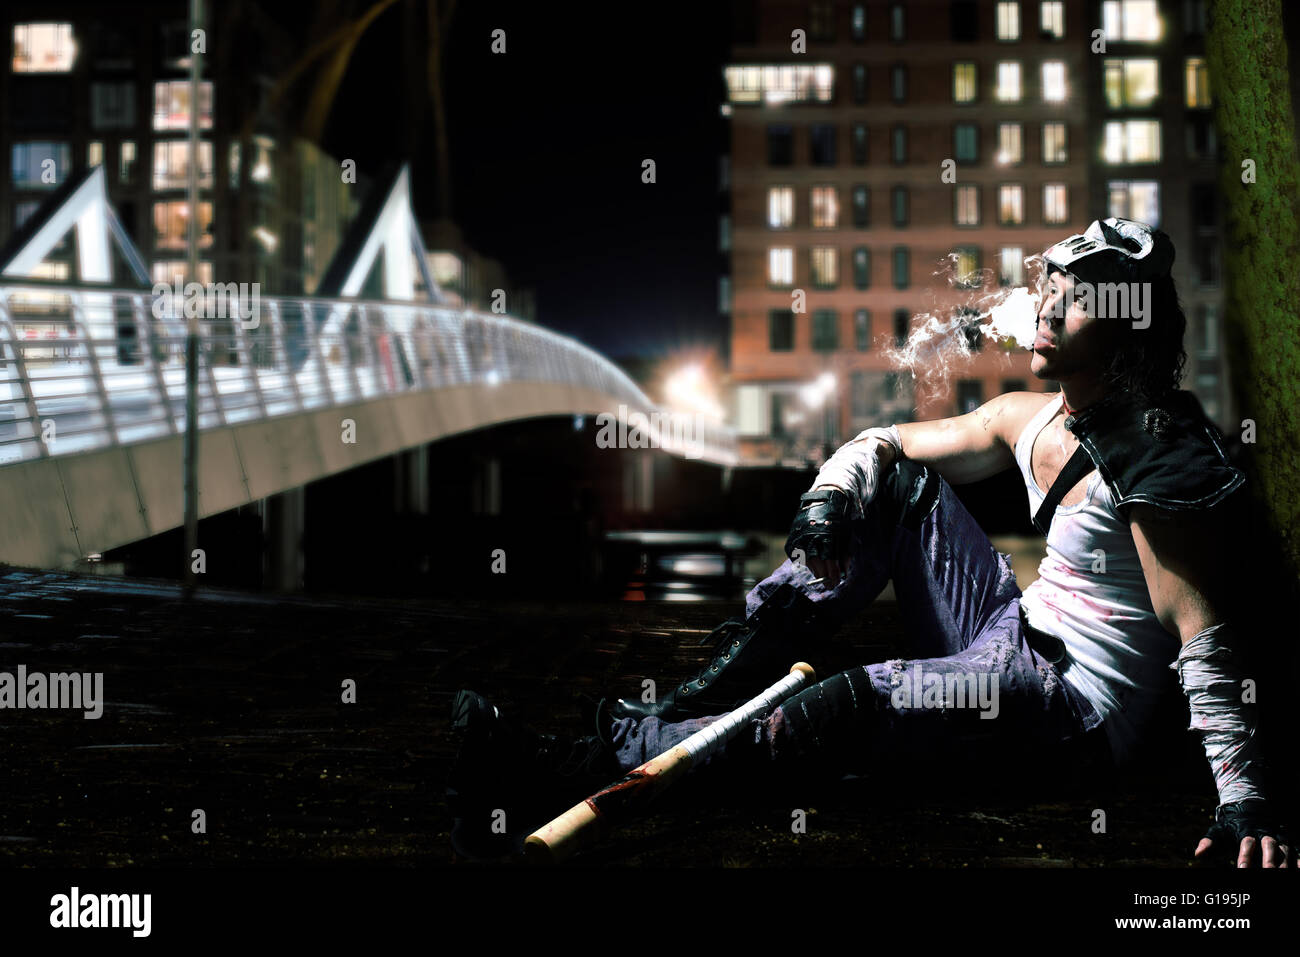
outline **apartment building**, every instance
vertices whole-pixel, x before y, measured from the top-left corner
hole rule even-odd
[[[1217,218],[1189,213],[1211,201],[1200,176],[1214,165],[1203,57],[1203,16],[1197,4],[1159,4],[1155,0],[1008,2],[992,0],[913,0],[866,3],[757,0],[736,4],[735,41],[726,74],[731,147],[724,171],[728,194],[720,234],[731,265],[721,284],[721,308],[731,317],[730,360],[742,454],[749,463],[806,463],[870,425],[959,414],[1004,391],[1055,389],[1029,374],[1029,353],[980,336],[977,316],[1005,292],[1030,280],[1025,261],[1098,217],[1121,214],[1168,229],[1179,251],[1178,284],[1188,306],[1189,387],[1199,391],[1211,416],[1222,417],[1224,392],[1218,336]],[[917,353],[910,372],[887,353],[929,322],[951,330],[948,347]],[[1180,163],[1184,142],[1204,152],[1203,166]],[[1094,52],[1097,28],[1115,38],[1105,52]],[[1175,197],[1188,197],[1188,209],[1162,209]],[[1152,92],[1149,59],[1160,63]]]
[[[187,140],[192,104],[188,75],[191,40],[185,2],[6,4],[0,28],[9,44],[9,60],[0,75],[4,175],[0,177],[0,237],[17,229],[60,184],[87,167],[104,167],[110,198],[157,282],[188,274],[187,239],[190,211],[186,192],[191,155]],[[247,3],[235,19],[229,7],[211,6],[199,99],[200,281],[259,282],[268,293],[313,292],[363,194],[365,183],[344,183],[338,162],[313,144],[294,137],[282,113],[267,102],[275,80],[292,63],[301,42]],[[70,278],[68,241],[47,265],[47,278]]]

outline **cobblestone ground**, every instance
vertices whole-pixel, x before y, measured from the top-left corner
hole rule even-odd
[[[103,672],[106,706],[98,721],[70,711],[0,710],[0,861],[11,866],[376,863],[427,866],[458,865],[450,847],[443,787],[456,750],[448,735],[448,710],[456,689],[472,686],[542,730],[577,731],[587,713],[581,697],[635,691],[644,675],[676,679],[707,658],[700,639],[740,606],[723,604],[415,602],[279,599],[202,591],[188,604],[173,585],[0,570],[0,671]],[[863,779],[842,783],[807,807],[807,833],[793,835],[789,799],[759,790],[719,797],[698,781],[668,798],[655,815],[618,832],[584,859],[591,866],[726,866],[869,865],[931,867],[1188,866],[1191,851],[1213,812],[1213,787],[1193,740],[1172,724],[1159,761],[1102,794],[959,793],[941,783],[916,792]],[[889,657],[900,636],[896,606],[881,600],[842,636],[836,668]],[[1093,810],[1107,811],[1107,834],[1092,833]],[[356,681],[356,704],[341,703],[344,680]],[[206,814],[206,833],[192,833],[193,810]]]

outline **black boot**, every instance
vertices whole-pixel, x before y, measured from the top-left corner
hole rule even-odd
[[[669,722],[730,712],[784,677],[795,662],[815,657],[829,642],[829,629],[817,619],[815,604],[790,584],[782,584],[746,621],[730,620],[717,627],[705,641],[715,641],[712,663],[675,687],[669,694],[652,703],[622,699],[601,702],[597,720],[656,717]]]
[[[452,731],[461,737],[460,752],[448,780],[447,797],[454,820],[450,838],[457,853],[473,860],[489,860],[520,852],[528,834],[585,797],[615,781],[621,775],[607,733],[575,738],[541,734],[506,718],[486,698],[470,690],[459,691],[452,709]]]

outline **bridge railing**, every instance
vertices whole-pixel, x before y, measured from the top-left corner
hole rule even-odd
[[[654,405],[628,376],[601,355],[569,337],[510,317],[419,303],[311,297],[228,297],[216,292],[185,301],[142,291],[27,280],[0,280],[0,465],[165,437],[185,430],[185,308],[197,309],[200,316],[198,424],[206,429],[417,390],[476,384],[487,387],[522,381],[570,384],[603,393],[633,412],[654,413]],[[716,461],[735,461],[735,433],[724,425],[696,419],[692,423],[692,454]]]

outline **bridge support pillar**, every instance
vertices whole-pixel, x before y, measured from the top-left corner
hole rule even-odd
[[[654,461],[653,454],[647,451],[638,451],[625,457],[623,463],[623,509],[629,512],[651,512],[654,508]]]
[[[305,488],[297,487],[269,497],[264,501],[263,516],[264,553],[263,558],[263,580],[265,587],[280,591],[299,591],[304,584],[304,567],[303,538],[305,526]]]
[[[397,514],[411,514],[428,515],[430,508],[430,490],[429,445],[424,445],[396,454],[395,482],[394,495]]]

